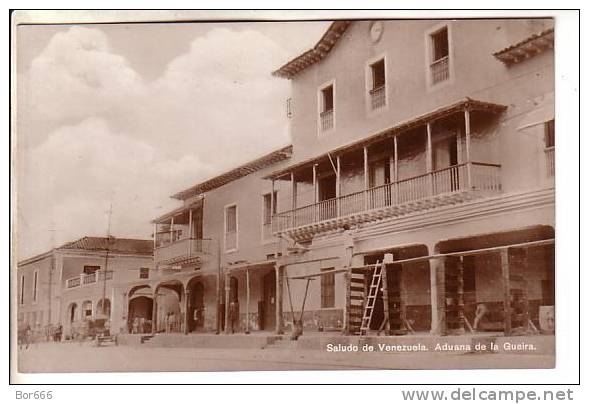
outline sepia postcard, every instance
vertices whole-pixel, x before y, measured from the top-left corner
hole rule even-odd
[[[423,14],[417,19],[383,13],[370,18],[308,17],[268,18],[249,12],[226,14],[177,12],[163,22],[143,11],[137,21],[112,12],[68,22],[56,10],[45,23],[13,23],[13,149],[14,207],[11,330],[15,371],[21,374],[53,373],[423,369],[552,369],[556,364],[555,231],[555,18],[549,13],[514,17]]]

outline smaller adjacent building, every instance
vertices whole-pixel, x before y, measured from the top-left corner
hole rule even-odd
[[[110,319],[112,329],[120,331],[128,328],[126,303],[122,294],[117,293],[118,285],[124,285],[142,277],[148,276],[153,264],[153,240],[147,240],[107,237],[84,237],[18,263],[17,274],[17,312],[19,329],[30,327],[36,339],[41,340],[50,337],[52,328],[61,325],[66,338],[80,331],[86,320],[106,317]]]

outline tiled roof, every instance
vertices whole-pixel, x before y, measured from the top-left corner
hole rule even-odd
[[[353,22],[343,20],[333,22],[322,37],[313,48],[296,57],[272,73],[275,76],[290,79],[309,66],[325,58],[351,23]]]
[[[519,63],[526,59],[534,56],[546,50],[554,47],[554,28],[548,28],[519,42],[494,53],[493,54],[494,56],[508,66]]]
[[[108,250],[114,253],[153,254],[153,240],[132,239],[109,237],[83,237],[82,239],[67,243],[58,248],[58,250],[67,250],[71,249],[91,251],[104,251]]]
[[[282,161],[290,157],[292,153],[292,146],[290,145],[274,151],[255,160],[249,162],[215,177],[172,195],[173,198],[183,200],[199,194],[219,187],[264,168]]]

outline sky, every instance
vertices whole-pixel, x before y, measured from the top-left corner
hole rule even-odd
[[[17,122],[15,167],[17,196],[16,217],[18,259],[23,259],[84,236],[103,236],[107,233],[109,211],[112,203],[111,234],[117,237],[151,238],[152,228],[150,220],[180,205],[170,195],[203,180],[289,143],[284,104],[290,92],[289,81],[271,76],[271,72],[316,43],[328,26],[328,22],[234,23],[26,25],[17,27]]]

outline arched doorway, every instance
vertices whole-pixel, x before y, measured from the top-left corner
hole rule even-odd
[[[183,320],[182,307],[184,293],[183,284],[179,281],[168,281],[165,283],[161,284],[156,287],[154,295],[156,300],[156,320],[155,324],[156,332],[174,333],[181,332]]]
[[[187,290],[189,298],[188,305],[188,311],[187,322],[188,332],[200,331],[204,329],[205,321],[204,287],[203,283],[196,278],[194,278],[187,284]]]
[[[110,319],[111,309],[111,304],[110,299],[106,298],[104,299],[100,299],[96,307],[96,316]]]
[[[151,333],[152,328],[153,306],[153,299],[149,296],[140,295],[132,298],[129,302],[129,333]]]
[[[77,303],[73,302],[68,306],[68,321],[70,324],[77,320]]]
[[[127,296],[128,300],[127,317],[127,328],[129,333],[152,333],[153,311],[153,295],[152,288],[148,285],[137,285],[130,289]]]

